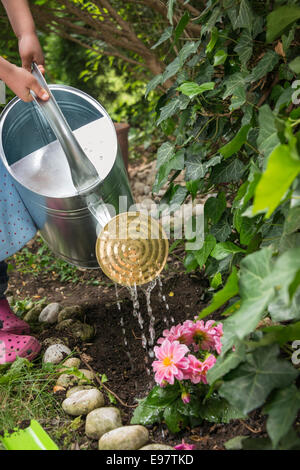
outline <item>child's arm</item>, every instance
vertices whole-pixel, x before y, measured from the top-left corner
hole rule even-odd
[[[19,44],[19,51],[22,62],[22,67],[29,71],[31,70],[31,64],[33,61],[40,65],[44,65],[44,56],[38,39],[36,34],[35,25],[28,4],[27,0],[1,0],[6,10],[10,22],[16,36],[17,36]]]
[[[35,30],[34,22],[26,0],[1,0],[5,8],[14,31],[19,41],[19,50],[23,68],[17,67],[0,56],[0,79],[4,81],[11,90],[24,101],[33,101],[29,90],[33,90],[41,99],[46,100],[49,98],[48,94],[40,85],[30,72],[31,63],[34,61],[39,65],[42,72],[44,72],[43,66],[44,62],[43,54]]]

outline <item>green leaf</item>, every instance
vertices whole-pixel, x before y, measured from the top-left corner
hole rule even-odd
[[[234,95],[236,91],[239,87],[241,87],[245,88],[245,80],[247,76],[250,76],[245,72],[236,72],[226,79],[224,80],[223,84],[226,88],[226,90],[224,94],[223,95],[223,99],[225,99],[229,96]]]
[[[213,295],[213,298],[211,304],[200,312],[198,319],[201,319],[212,313],[222,306],[231,298],[237,295],[239,291],[238,280],[238,276],[236,267],[234,266],[230,275],[227,280],[226,284],[223,288]]]
[[[131,419],[131,424],[135,424],[150,425],[161,421],[163,413],[163,409],[152,405],[147,404],[147,398],[140,401],[138,405],[135,409],[133,415]]]
[[[181,393],[179,386],[175,385],[168,385],[165,387],[161,387],[157,385],[153,387],[153,388],[148,395],[146,399],[148,405],[152,405],[158,407],[164,407],[168,406],[176,400]]]
[[[207,400],[202,406],[200,412],[202,419],[209,422],[218,423],[229,423],[233,419],[240,419],[245,418],[245,415],[239,410],[233,406],[228,403],[228,401],[219,397],[214,397]]]
[[[214,88],[214,82],[207,82],[200,85],[194,82],[184,82],[176,89],[180,91],[185,95],[192,99],[196,96],[206,91],[211,90]]]
[[[180,403],[181,399],[181,398],[175,402],[171,405],[166,407],[164,411],[163,417],[166,424],[169,430],[173,433],[178,433],[181,429],[183,424],[185,424],[186,425],[188,421],[186,417],[179,412],[178,407],[178,403]]]
[[[251,31],[253,26],[253,14],[249,3],[248,0],[241,0],[240,5],[238,16],[235,22],[235,28],[246,28],[246,29]]]
[[[222,243],[218,243],[213,250],[211,254],[211,256],[218,260],[221,260],[225,258],[230,254],[240,253],[244,253],[247,251],[230,242],[224,242]]]
[[[156,48],[161,44],[167,40],[172,36],[173,31],[173,27],[171,26],[172,27],[167,27],[162,34],[160,38],[151,48],[151,49],[155,49]]]
[[[287,388],[277,391],[271,402],[264,408],[264,412],[268,414],[267,429],[269,435],[275,448],[276,448],[281,438],[285,436],[296,419],[298,410],[300,409],[300,393],[294,384]]]
[[[213,225],[211,229],[211,234],[215,237],[217,241],[222,242],[226,241],[229,236],[230,236],[232,232],[232,228],[230,223],[229,223],[226,215],[224,215],[217,224]]]
[[[205,167],[202,163],[202,156],[200,155],[191,155],[186,159],[185,163],[186,169],[186,173],[185,178],[188,180],[195,180],[203,178],[205,175]]]
[[[300,171],[300,160],[294,159],[291,155],[291,151],[289,146],[282,144],[276,147],[269,156],[267,167],[256,187],[253,208],[253,214],[267,210],[266,217],[269,217],[280,203],[285,194]]]
[[[237,157],[229,162],[223,162],[213,168],[211,175],[211,181],[215,184],[220,183],[224,183],[235,182],[239,181],[246,169],[245,165]]]
[[[220,395],[229,401],[229,403],[241,410],[246,414],[262,405],[271,391],[276,388],[286,387],[292,383],[298,375],[298,371],[289,363],[286,360],[278,359],[279,349],[280,348],[276,345],[259,348],[252,353],[248,355],[248,362],[240,365],[235,371],[235,379],[224,382],[219,391]]]
[[[196,42],[192,41],[187,43],[183,46],[183,47],[179,52],[178,56],[167,66],[162,76],[162,82],[160,83],[163,83],[177,73],[184,64],[188,57],[193,54],[196,53],[200,43],[199,41]]]
[[[247,81],[249,81],[252,83],[259,80],[263,77],[268,73],[272,71],[277,64],[279,60],[279,55],[274,51],[267,51],[263,57],[253,69],[249,77],[247,77]]]
[[[213,62],[214,67],[224,64],[227,58],[228,54],[223,50],[219,50],[215,53],[214,58],[214,64]]]
[[[246,99],[246,90],[245,86],[240,86],[238,87],[237,87],[231,99],[231,103],[229,107],[230,111],[232,111],[236,109],[238,109],[245,103]]]
[[[271,12],[267,17],[267,29],[266,38],[267,42],[273,42],[277,37],[281,35],[286,28],[300,18],[300,8],[295,5],[287,5],[279,8]]]
[[[157,157],[157,161],[156,168],[158,169],[164,164],[170,160],[170,159],[174,154],[174,146],[171,144],[167,142],[164,142],[158,150]]]
[[[246,66],[247,63],[251,57],[252,56],[253,44],[252,36],[248,30],[243,30],[243,31],[234,49],[234,51],[238,54],[240,61],[243,66]]]
[[[211,38],[209,42],[206,47],[206,54],[211,53],[217,41],[219,33],[216,27],[214,27],[211,32]]]
[[[146,88],[145,97],[147,97],[150,92],[156,88],[159,84],[163,83],[163,76],[162,74],[158,74],[148,83]]]
[[[184,154],[185,152],[183,148],[177,152],[169,157],[169,159],[162,164],[159,164],[159,168],[156,174],[155,182],[153,186],[153,192],[157,193],[163,185],[167,182],[169,174],[173,170],[182,170],[184,167]]]
[[[204,266],[211,252],[216,244],[216,239],[212,235],[208,234],[205,238],[202,248],[196,251],[194,251],[194,258],[196,259],[199,266],[201,268]]]
[[[173,24],[173,13],[174,5],[176,1],[177,0],[168,0],[167,7],[168,5],[168,8],[167,17],[170,23]]]
[[[226,208],[226,197],[224,192],[219,192],[218,196],[216,197],[209,197],[206,201],[204,207],[204,212],[205,220],[207,221],[211,220],[213,224],[216,224],[220,219]]]
[[[240,149],[244,144],[246,142],[248,133],[251,127],[251,125],[249,124],[242,127],[231,141],[219,149],[219,151],[224,157],[226,159],[233,155],[235,153],[239,151]]]
[[[289,68],[296,74],[300,74],[300,58],[299,56],[297,57],[289,63]]]
[[[267,157],[280,142],[277,133],[277,129],[275,123],[275,117],[272,111],[268,105],[264,105],[260,108],[258,117],[259,125],[259,135],[257,140],[258,148],[263,154]]]
[[[300,320],[300,289],[293,297],[291,302],[286,302],[283,295],[279,295],[276,299],[269,304],[268,309],[272,319],[275,322],[283,322],[293,320]]]
[[[241,343],[236,346],[235,351],[230,351],[224,356],[219,356],[213,367],[207,371],[207,377],[208,383],[212,385],[216,381],[227,374],[229,372],[237,367],[240,363],[245,361],[246,359],[245,346]]]
[[[286,234],[290,234],[300,229],[300,205],[296,205],[298,206],[291,207],[288,212],[285,219],[284,226],[284,233]]]
[[[186,11],[181,18],[175,29],[175,42],[177,42],[181,35],[188,23],[190,19],[190,16],[188,11]]]
[[[220,272],[219,272],[217,273],[216,273],[210,282],[210,286],[214,289],[217,289],[222,283],[222,276]]]

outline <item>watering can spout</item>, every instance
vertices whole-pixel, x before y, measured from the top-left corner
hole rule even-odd
[[[67,159],[70,170],[73,183],[79,194],[85,193],[101,182],[98,172],[79,144],[72,131],[45,80],[36,63],[32,63],[32,73],[41,85],[47,92],[50,97],[46,102],[37,97],[35,93],[31,91],[32,96],[51,127],[61,146]]]

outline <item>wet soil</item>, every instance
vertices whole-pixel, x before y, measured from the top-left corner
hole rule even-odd
[[[145,327],[141,330],[138,320],[133,314],[133,305],[128,288],[119,286],[118,291],[120,310],[118,309],[115,287],[107,277],[99,270],[77,271],[78,279],[76,283],[69,282],[61,283],[55,274],[35,277],[15,269],[10,273],[9,289],[11,294],[20,299],[29,297],[35,300],[46,296],[48,303],[56,301],[65,306],[77,304],[82,306],[85,314],[85,322],[95,327],[95,337],[86,344],[73,338],[71,331],[66,330],[59,332],[52,325],[42,328],[33,328],[33,333],[41,341],[49,337],[67,337],[70,348],[79,352],[84,360],[82,367],[90,367],[101,375],[106,374],[108,381],[104,384],[116,394],[123,404],[117,401],[117,405],[122,411],[124,425],[129,424],[137,399],[145,397],[154,384],[153,373],[147,374],[147,368],[151,369],[151,359],[142,345],[142,332],[149,338],[149,317],[147,313],[145,293],[138,288],[140,309]],[[168,269],[163,271],[161,278],[162,282],[162,293],[157,283],[151,294],[151,306],[155,320],[154,324],[156,341],[167,326],[166,319],[171,323],[172,316],[175,324],[192,318],[206,306],[210,298],[207,281],[202,273],[185,274],[183,265],[178,259],[184,252],[171,255],[168,260]],[[180,443],[182,438],[187,442],[192,443],[200,450],[223,450],[225,441],[239,435],[250,435],[254,437],[265,436],[265,427],[264,418],[257,412],[253,412],[247,421],[235,420],[226,425],[220,424],[206,423],[193,429],[187,429],[176,435],[169,432],[165,425],[149,426],[150,435],[153,441],[174,445]],[[121,323],[121,317],[123,320],[127,345],[125,346]],[[35,241],[30,247],[31,252],[36,252],[38,245]],[[97,441],[89,441],[89,448],[97,448]],[[168,310],[160,295],[164,294],[170,310]],[[62,402],[64,395],[58,394],[56,398]],[[213,317],[217,319],[222,318],[218,311]],[[82,428],[82,441],[87,441]],[[96,280],[99,284],[94,286]]]

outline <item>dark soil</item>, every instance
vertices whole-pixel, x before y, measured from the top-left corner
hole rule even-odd
[[[85,368],[87,364],[95,371],[101,374],[106,374],[108,380],[105,385],[119,397],[127,406],[117,403],[123,414],[123,425],[129,424],[137,398],[144,398],[154,384],[153,373],[147,374],[147,367],[151,368],[151,361],[141,344],[141,331],[137,318],[133,316],[133,307],[129,291],[124,287],[118,288],[121,311],[118,310],[115,288],[107,277],[99,270],[78,271],[79,279],[77,283],[61,283],[54,274],[36,277],[29,274],[23,274],[15,269],[10,274],[9,291],[19,299],[30,297],[35,300],[46,296],[48,303],[56,301],[61,302],[64,306],[77,304],[83,306],[86,323],[93,325],[96,330],[95,337],[88,343],[83,343],[73,338],[71,331],[58,332],[54,326],[32,328],[33,333],[41,341],[48,337],[68,337],[70,349],[77,349],[86,362],[81,366]],[[208,285],[207,280],[200,274],[186,274],[181,262],[171,256],[168,261],[168,270],[163,272],[162,278],[164,294],[170,310],[169,315],[174,317],[175,324],[194,317],[209,302]],[[238,435],[250,435],[254,437],[265,436],[264,418],[255,411],[247,421],[235,420],[226,425],[206,423],[193,429],[187,429],[177,436],[169,433],[165,425],[152,426],[148,428],[153,441],[176,445],[184,438],[186,442],[195,444],[196,449],[207,449],[222,450],[226,441]],[[168,313],[161,299],[159,287],[157,285],[151,293],[151,305],[155,319],[156,340],[167,326],[163,319]],[[145,323],[143,332],[149,337],[148,331],[149,319],[147,312],[144,292],[139,288],[140,310]],[[120,320],[123,316],[126,334],[127,346],[125,347]],[[97,441],[90,441],[90,448],[97,448]],[[100,281],[100,285],[88,284],[93,279]],[[33,252],[38,248],[34,242],[30,248]],[[62,401],[64,396],[58,394],[57,399]],[[82,428],[82,438],[86,440]],[[129,355],[133,365],[133,369],[130,364]],[[217,313],[214,318],[221,318]]]

